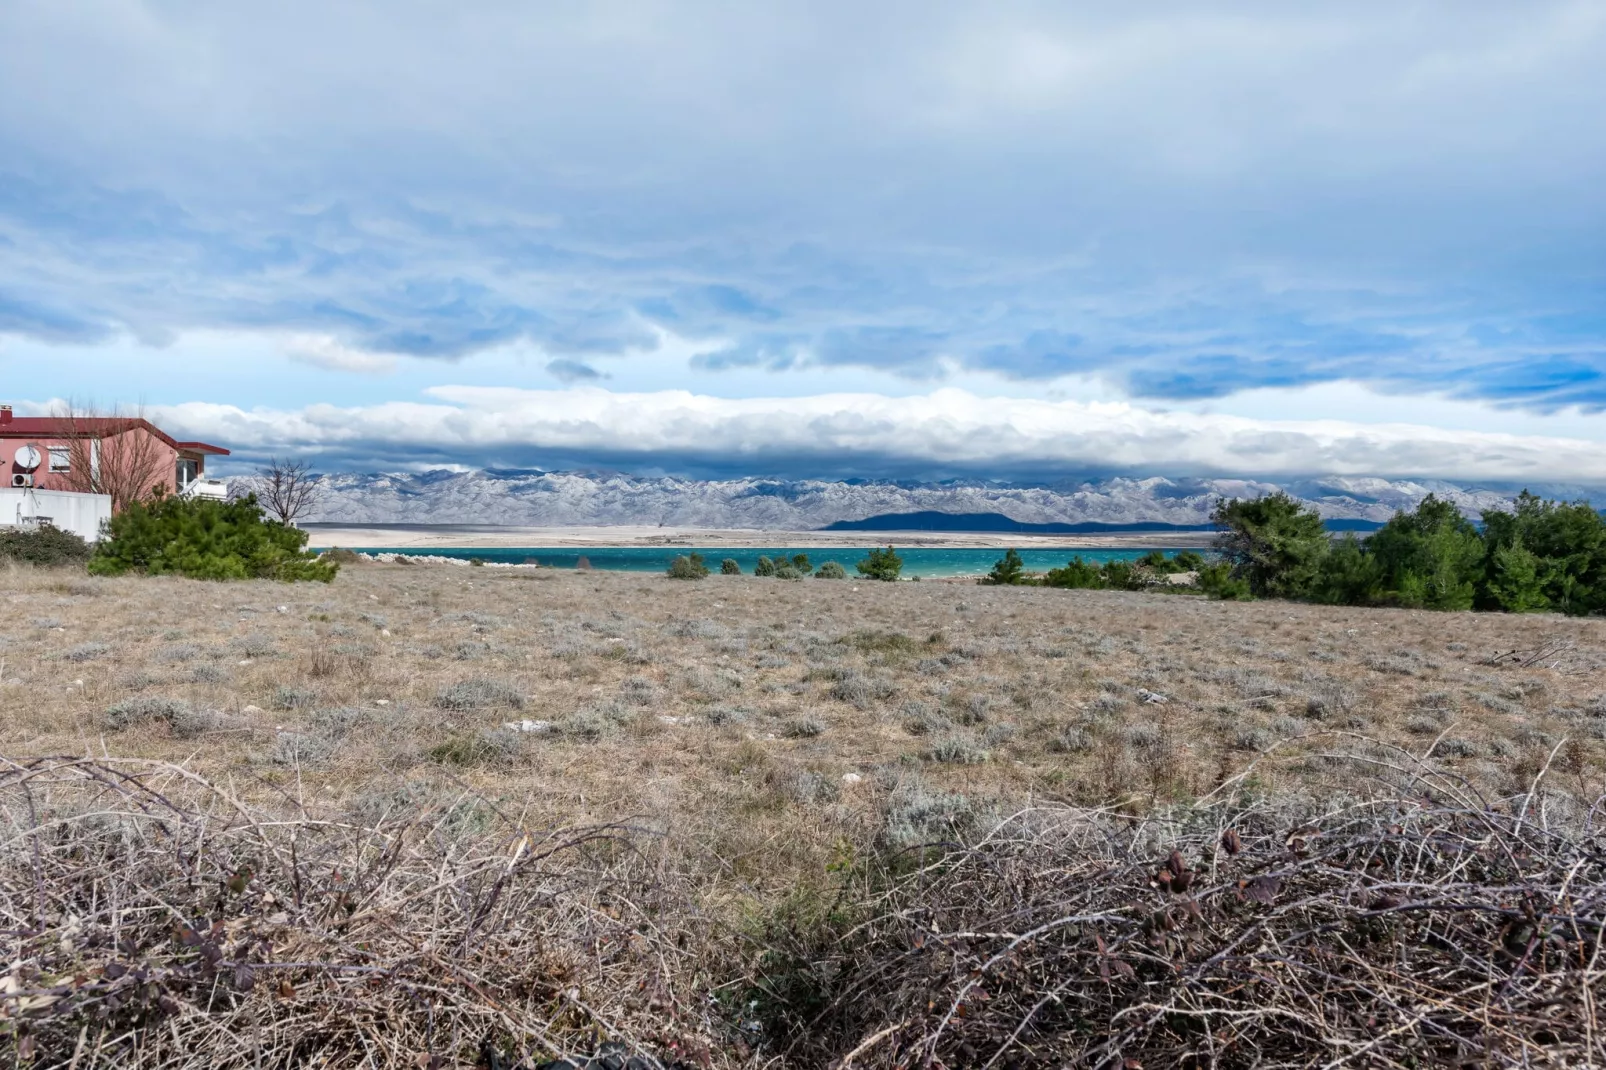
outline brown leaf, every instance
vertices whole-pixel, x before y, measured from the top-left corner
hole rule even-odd
[[[1221,840],[1222,845],[1229,855],[1235,856],[1242,851],[1242,842],[1239,834],[1234,828],[1228,828],[1223,834]]]
[[[1261,876],[1245,882],[1241,885],[1243,892],[1248,898],[1260,903],[1269,905],[1274,902],[1281,885],[1280,878],[1273,876]]]

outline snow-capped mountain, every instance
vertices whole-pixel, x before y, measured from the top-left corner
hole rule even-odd
[[[418,474],[331,474],[323,477],[326,493],[316,521],[327,523],[469,524],[547,527],[633,525],[730,529],[809,530],[883,515],[931,511],[960,514],[999,514],[1027,524],[1137,524],[1204,525],[1218,497],[1251,497],[1285,489],[1333,520],[1385,521],[1398,509],[1411,509],[1430,492],[1453,501],[1470,516],[1511,501],[1508,491],[1464,487],[1442,482],[1339,477],[1274,482],[1230,479],[1121,478],[1056,485],[1014,485],[975,480],[932,483],[748,479],[709,481],[570,472],[441,470]]]

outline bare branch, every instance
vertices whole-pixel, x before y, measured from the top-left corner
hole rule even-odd
[[[288,526],[295,526],[296,522],[311,515],[322,501],[324,489],[320,477],[312,473],[308,464],[286,459],[272,458],[258,472],[251,485],[259,503],[268,515]]]

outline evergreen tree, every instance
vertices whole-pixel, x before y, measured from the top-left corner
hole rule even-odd
[[[1018,585],[1024,581],[1024,566],[1021,557],[1014,548],[1010,548],[1002,559],[998,560],[984,582],[993,585]]]
[[[858,562],[856,566],[858,572],[870,579],[890,582],[899,579],[903,562],[892,547],[872,548],[865,559]]]
[[[1536,612],[1550,608],[1551,603],[1546,594],[1546,571],[1540,558],[1524,546],[1521,536],[1517,535],[1511,543],[1497,546],[1492,550],[1487,586],[1488,595],[1498,609],[1509,612]]]
[[[1322,560],[1310,595],[1315,601],[1337,605],[1363,605],[1378,601],[1381,578],[1377,560],[1354,534],[1348,534],[1332,544],[1330,551]]]
[[[1586,502],[1564,503],[1544,500],[1525,491],[1518,498],[1513,512],[1498,510],[1484,513],[1484,540],[1488,550],[1485,560],[1485,582],[1479,603],[1487,608],[1501,608],[1505,596],[1496,590],[1506,590],[1510,581],[1498,579],[1496,551],[1518,545],[1537,558],[1536,568],[1548,606],[1566,613],[1580,615],[1606,613],[1606,519]],[[1507,562],[1521,560],[1518,555]]]
[[[1367,541],[1366,548],[1374,563],[1378,581],[1377,593],[1364,601],[1379,600],[1410,607],[1450,610],[1470,609],[1473,605],[1475,583],[1482,571],[1485,548],[1476,529],[1451,502],[1429,494],[1412,513],[1399,512]]]
[[[1219,499],[1212,515],[1212,522],[1224,531],[1215,539],[1215,547],[1230,566],[1232,578],[1245,580],[1253,596],[1299,598],[1310,594],[1321,561],[1329,549],[1330,541],[1320,515],[1286,493],[1280,492],[1256,499]]]

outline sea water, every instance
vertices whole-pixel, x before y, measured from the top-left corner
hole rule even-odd
[[[806,553],[815,569],[829,560],[837,562],[853,577],[856,565],[872,547],[706,547],[682,546],[618,547],[364,548],[356,552],[372,555],[384,553],[465,560],[478,559],[489,564],[531,564],[560,569],[576,569],[583,559],[592,569],[649,573],[665,571],[676,556],[701,552],[709,569],[717,572],[724,558],[736,559],[743,573],[750,574],[761,555],[777,561]],[[896,549],[903,562],[904,577],[942,577],[986,574],[1005,553],[1003,548],[910,547]],[[1098,564],[1111,560],[1134,560],[1151,551],[1149,547],[1096,548],[1026,549],[1018,551],[1028,572],[1040,572],[1065,565],[1074,555]]]

